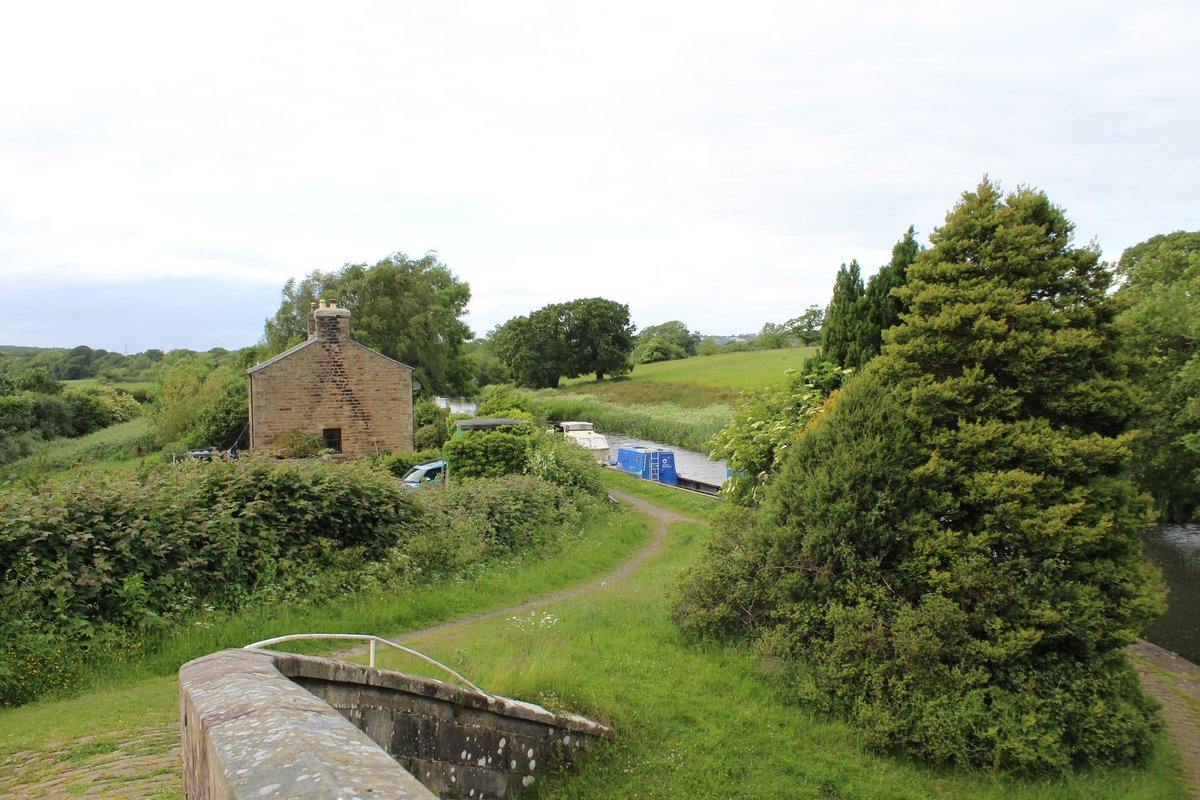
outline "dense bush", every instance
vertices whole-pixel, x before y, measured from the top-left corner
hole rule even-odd
[[[379,558],[423,523],[413,499],[384,474],[356,466],[297,466],[245,460],[236,463],[166,466],[141,476],[97,472],[62,484],[47,483],[35,488],[9,487],[0,492],[0,624],[0,642],[13,642],[18,630],[27,645],[31,632],[50,643],[67,636],[88,644],[158,627],[172,617],[203,604],[235,608],[258,588],[287,578],[279,572],[290,564],[308,572],[330,564],[335,552],[354,547],[366,558]],[[10,703],[28,689],[19,686],[33,676],[13,673],[17,652],[0,643],[0,703]]]
[[[605,491],[601,479],[601,467],[589,451],[556,435],[542,433],[532,438],[525,469],[528,474],[575,492],[595,496],[603,495]]]
[[[371,457],[371,462],[386,470],[396,477],[403,477],[413,466],[430,461],[441,459],[443,454],[437,449],[427,449],[408,452],[386,453]]]
[[[298,463],[249,458],[234,462],[192,463],[144,468],[141,477],[126,473],[90,473],[77,480],[33,486],[8,486],[0,492],[0,705],[17,704],[73,687],[87,663],[115,659],[136,651],[142,641],[202,609],[237,609],[259,602],[319,602],[349,591],[370,590],[458,574],[488,560],[543,546],[576,521],[587,496],[526,474],[476,480],[438,490],[415,492],[402,488],[390,474],[365,463]]]
[[[512,432],[498,430],[494,431],[465,431],[451,438],[442,449],[452,469],[452,479],[462,479],[492,477],[523,472],[527,462],[530,437]]]
[[[578,522],[578,508],[564,488],[529,475],[509,475],[502,478],[486,478],[450,484],[444,491],[414,491],[422,506],[431,512],[431,520],[437,530],[446,531],[453,542],[466,543],[466,550],[472,558],[486,558],[510,554],[529,547],[545,544],[557,528]]]
[[[906,323],[890,331],[884,352],[843,389],[792,447],[759,512],[732,511],[705,557],[682,583],[676,614],[685,628],[703,636],[754,635],[769,650],[806,661],[805,696],[856,720],[869,743],[936,761],[1033,772],[1059,772],[1086,765],[1146,761],[1157,722],[1121,650],[1161,608],[1161,590],[1140,549],[1148,509],[1129,478],[1131,392],[1116,357],[1110,275],[1093,249],[1071,247],[1071,224],[1043,195],[1024,188],[1003,199],[987,181],[957,205],[908,273]]]

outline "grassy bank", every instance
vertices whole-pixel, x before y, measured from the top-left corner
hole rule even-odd
[[[31,455],[0,467],[0,479],[41,477],[54,477],[81,467],[93,468],[102,464],[108,468],[135,463],[144,455],[155,450],[154,435],[151,420],[145,416],[111,426],[79,438],[60,438],[44,443]]]
[[[803,347],[698,356],[680,360],[637,365],[630,376],[617,380],[595,381],[586,377],[564,381],[560,391],[575,394],[588,394],[616,403],[669,403],[685,407],[700,407],[716,403],[734,404],[742,390],[772,385],[780,381],[787,369],[800,369],[807,358],[816,352],[816,347]]]
[[[609,433],[619,433],[700,450],[711,437],[729,422],[732,413],[730,407],[722,404],[715,404],[699,408],[684,408],[669,404],[627,404],[611,402],[594,396],[556,392],[541,393],[534,398],[535,412],[550,419],[563,420],[581,419],[594,422],[598,430]]]
[[[562,388],[538,392],[535,401],[536,413],[553,419],[581,419],[593,422],[604,432],[624,434],[703,451],[708,440],[729,422],[743,390],[780,383],[787,369],[799,369],[816,348],[785,348],[777,350],[719,354],[637,366],[629,377],[616,380],[596,381],[582,378],[563,382]]]

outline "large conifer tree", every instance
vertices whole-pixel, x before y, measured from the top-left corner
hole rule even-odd
[[[1020,188],[1006,198],[988,181],[964,195],[910,271],[900,298],[910,310],[879,357],[832,400],[824,415],[798,438],[754,523],[735,518],[684,582],[677,616],[687,628],[720,635],[750,629],[778,650],[802,658],[813,667],[815,698],[859,721],[869,741],[934,760],[1029,771],[1060,771],[1085,764],[1144,760],[1156,721],[1121,650],[1161,608],[1161,589],[1140,548],[1148,508],[1126,475],[1130,391],[1115,361],[1109,273],[1094,249],[1071,246],[1072,225],[1042,193]]]

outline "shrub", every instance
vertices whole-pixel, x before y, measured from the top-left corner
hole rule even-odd
[[[601,467],[587,450],[554,435],[541,433],[532,439],[532,446],[529,451],[526,472],[542,480],[585,495],[600,496],[605,492],[601,478]]]
[[[371,462],[389,472],[396,477],[403,477],[412,467],[425,462],[441,459],[443,454],[437,449],[426,449],[413,452],[403,452],[382,454],[371,458]]]
[[[477,408],[477,415],[484,417],[497,417],[514,416],[513,412],[520,411],[530,416],[533,411],[533,393],[528,390],[515,388],[507,384],[493,384],[485,389],[479,401]],[[515,418],[527,418],[518,414]]]
[[[49,648],[63,636],[91,645],[158,628],[178,615],[203,604],[234,609],[260,588],[307,575],[335,564],[339,551],[353,551],[357,559],[379,560],[426,525],[413,498],[385,474],[360,465],[286,464],[249,460],[163,467],[139,476],[97,472],[63,484],[46,483],[34,488],[8,487],[0,493],[0,608],[7,612],[0,619],[0,680],[19,671],[30,649]],[[11,704],[60,686],[12,688],[0,689],[0,704]]]
[[[529,547],[545,545],[557,528],[578,523],[578,508],[562,487],[529,475],[509,475],[501,478],[487,478],[449,485],[445,491],[415,493],[422,505],[431,510],[438,529],[452,531],[452,536],[474,542],[476,547],[475,558],[484,558],[510,554]]]
[[[269,454],[279,458],[312,458],[328,450],[327,445],[321,437],[294,429],[278,433],[271,439],[268,450]]]
[[[1071,247],[1071,224],[1043,195],[1024,188],[1005,198],[988,182],[965,195],[907,274],[905,324],[890,330],[884,352],[843,389],[790,449],[759,513],[722,532],[682,584],[675,616],[688,631],[713,637],[752,631],[768,648],[809,662],[820,703],[855,720],[872,746],[902,749],[927,760],[1030,772],[1062,772],[1079,766],[1146,761],[1157,723],[1121,650],[1162,607],[1161,588],[1141,552],[1141,535],[1150,511],[1128,477],[1130,391],[1115,357],[1111,276],[1093,249]]]
[[[530,437],[505,431],[465,431],[451,438],[442,449],[451,467],[453,476],[460,479],[465,478],[495,477],[524,472]]]

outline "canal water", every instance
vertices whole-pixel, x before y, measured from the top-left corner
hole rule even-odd
[[[1200,663],[1200,563],[1200,524],[1159,526],[1148,532],[1144,540],[1148,558],[1160,568],[1169,591],[1167,612],[1143,632],[1145,639],[1174,652],[1195,663]]]
[[[1143,632],[1144,638],[1195,663],[1200,663],[1200,524],[1155,527],[1146,534],[1145,545],[1148,558],[1160,568],[1169,592],[1167,612]],[[610,460],[615,459],[618,447],[636,445],[665,448],[675,452],[678,474],[716,484],[722,483],[727,475],[724,460],[712,461],[705,454],[676,446],[617,434],[604,433],[610,445]],[[468,399],[438,398],[454,412],[475,413],[475,404]]]

